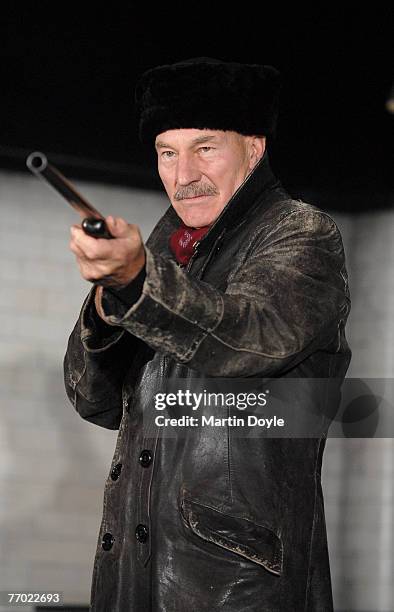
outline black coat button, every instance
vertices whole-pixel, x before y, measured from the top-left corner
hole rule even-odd
[[[151,464],[152,460],[152,454],[150,450],[144,449],[141,453],[139,457],[139,461],[142,467],[147,467]]]
[[[105,533],[102,539],[102,547],[105,551],[109,551],[112,547],[114,543],[115,539],[111,533]]]
[[[138,524],[136,528],[135,532],[137,540],[142,543],[146,542],[148,538],[148,529],[145,525],[141,524]]]
[[[116,481],[119,477],[122,469],[122,463],[118,463],[112,468],[111,472],[111,476],[112,480]]]

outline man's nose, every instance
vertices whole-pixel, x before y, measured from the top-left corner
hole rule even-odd
[[[177,175],[176,177],[178,185],[184,186],[196,181],[200,181],[201,177],[201,173],[195,160],[192,155],[179,155],[177,162]]]

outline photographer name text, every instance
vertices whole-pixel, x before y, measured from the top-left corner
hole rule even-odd
[[[247,418],[234,416],[226,417],[205,416],[197,417],[189,416],[184,415],[178,418],[165,417],[164,415],[159,415],[155,417],[155,424],[159,427],[203,427],[207,426],[214,427],[262,427],[268,429],[272,427],[283,427],[285,423],[284,419],[276,416],[267,418],[254,415],[248,415]]]

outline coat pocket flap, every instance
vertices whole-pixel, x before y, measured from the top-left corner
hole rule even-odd
[[[183,519],[186,524],[196,535],[205,540],[213,543],[264,567],[268,571],[276,575],[281,575],[283,562],[283,549],[280,537],[269,528],[258,524],[246,518],[229,515],[222,512],[189,499],[183,499],[181,503],[181,510]]]

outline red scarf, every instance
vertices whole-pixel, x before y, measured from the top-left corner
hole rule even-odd
[[[207,232],[210,226],[206,226],[199,228],[188,227],[183,222],[180,227],[171,234],[170,239],[170,247],[178,262],[182,265],[186,265],[189,261],[194,251],[195,243],[201,239]]]

